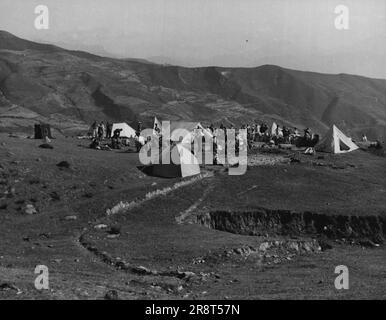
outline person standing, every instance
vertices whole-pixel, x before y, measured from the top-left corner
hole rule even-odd
[[[92,133],[92,137],[95,138],[98,136],[98,125],[97,121],[94,121],[92,125],[91,126]]]
[[[111,138],[112,134],[112,130],[113,124],[109,122],[107,122],[106,127],[106,138],[109,139]]]
[[[137,137],[139,137],[142,131],[142,122],[138,121],[137,125],[137,129],[136,133]]]
[[[100,123],[97,130],[97,135],[99,140],[102,140],[103,138],[103,127],[102,123]]]
[[[101,137],[102,139],[106,137],[106,130],[107,132],[106,126],[103,120],[101,123],[102,133],[102,137]]]

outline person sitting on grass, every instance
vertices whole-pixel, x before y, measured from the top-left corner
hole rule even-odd
[[[89,146],[91,149],[95,149],[99,150],[101,149],[100,142],[98,138],[94,138]]]

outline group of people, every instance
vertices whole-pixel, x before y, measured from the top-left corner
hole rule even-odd
[[[112,133],[112,129],[113,125],[112,123],[102,121],[99,123],[96,121],[94,121],[91,126],[90,130],[92,141],[89,148],[100,150],[120,149],[120,134],[121,130],[113,130],[116,132]],[[103,139],[111,139],[111,143],[107,144],[103,143]]]
[[[112,123],[102,121],[99,123],[95,120],[91,126],[91,137],[92,141],[90,145],[90,148],[101,150],[120,149],[125,144],[122,140],[121,135],[122,129],[117,128],[112,132],[113,127]],[[142,144],[142,139],[141,141],[140,133],[142,129],[142,125],[141,122],[138,122],[135,140],[135,144],[137,152]],[[110,143],[103,143],[103,139],[110,139]]]
[[[304,142],[309,142],[314,141],[319,139],[319,136],[317,134],[313,134],[309,127],[303,130],[302,134],[296,126],[292,128],[285,126],[281,126],[274,123],[272,126],[268,126],[267,122],[263,122],[259,124],[256,123],[252,124],[245,124],[240,127],[240,129],[247,129],[247,139],[249,145],[255,142],[261,142],[279,144],[296,144],[296,141],[301,139]],[[222,130],[227,129],[222,123],[218,128],[211,124],[207,129],[212,133],[215,138],[218,134],[218,130]],[[233,126],[230,126],[230,129],[237,129]]]
[[[96,121],[95,120],[91,126],[91,135],[93,139],[97,138],[99,139],[103,139],[105,138],[110,139],[112,135],[112,130],[113,124],[111,123],[102,121],[99,123]]]
[[[248,148],[251,148],[254,142],[263,142],[267,144],[293,144],[306,147],[313,147],[319,140],[319,134],[313,134],[311,130],[307,127],[302,132],[296,127],[291,128],[286,126],[281,126],[274,123],[270,126],[265,122],[262,123],[244,124],[237,128],[232,125],[228,127],[222,124],[218,127],[212,124],[206,127],[206,130],[212,135],[215,148],[218,141],[218,138],[223,130],[225,141],[227,141],[227,129],[235,129],[235,141],[236,151],[244,142],[239,130],[240,129],[245,129],[247,133],[246,140],[246,144]],[[153,129],[155,135],[161,138],[161,129],[156,123]],[[198,126],[194,133],[193,131],[192,142],[198,135],[200,139],[200,135],[195,134],[196,130],[198,133],[200,129]]]
[[[207,126],[205,130],[211,134],[213,139],[213,149],[215,154],[217,150],[218,138],[223,130],[225,141],[225,153],[227,148],[227,129],[235,129],[235,148],[237,153],[241,146],[245,144],[248,149],[252,148],[254,142],[263,142],[271,145],[286,144],[290,144],[302,147],[312,148],[319,142],[319,135],[312,132],[308,127],[301,131],[296,127],[281,126],[275,123],[270,126],[264,121],[259,124],[256,122],[252,124],[244,124],[237,128],[232,125],[228,127],[222,124],[218,128],[212,124]],[[121,149],[125,143],[120,136],[122,129],[117,129],[112,132],[113,124],[102,121],[99,123],[95,120],[91,126],[92,143],[89,148],[100,149]],[[138,121],[136,136],[132,139],[138,153],[145,143],[150,141],[149,136],[147,141],[139,135],[142,129],[142,123]],[[154,136],[158,136],[160,140],[160,148],[162,144],[162,138],[161,129],[156,123],[153,129]],[[204,128],[199,126],[194,131],[191,143],[198,137],[205,136],[204,134],[196,134]],[[246,129],[246,141],[244,135],[241,136],[239,129]],[[111,143],[103,144],[103,139],[111,139]],[[367,137],[364,133],[361,141],[367,141]]]

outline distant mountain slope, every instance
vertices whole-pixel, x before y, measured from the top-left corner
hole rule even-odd
[[[138,119],[149,125],[155,115],[161,119],[196,120],[208,123],[240,124],[246,122],[266,120],[301,127],[308,126],[322,134],[334,122],[350,135],[359,136],[363,131],[370,137],[386,136],[386,81],[344,74],[332,75],[290,70],[270,65],[253,68],[224,68],[214,67],[192,68],[159,65],[135,60],[104,58],[84,52],[65,50],[51,45],[39,44],[18,38],[6,32],[0,31],[0,130],[32,130],[32,124],[38,121],[45,121],[63,132],[78,132],[86,130],[93,120],[125,121],[134,124]]]
[[[42,44],[22,39],[15,36],[10,33],[3,31],[0,30],[0,49],[5,49],[18,51],[27,50],[55,51],[60,50],[63,50],[58,47],[56,47],[52,45],[46,44]]]

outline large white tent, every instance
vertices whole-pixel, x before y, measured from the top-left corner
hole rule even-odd
[[[198,159],[190,152],[190,150],[181,143],[177,143],[172,149],[166,148],[162,153],[159,164],[151,164],[151,174],[155,176],[170,178],[179,177],[187,177],[196,175],[200,174],[200,170],[199,163]],[[164,153],[170,152],[170,159],[169,163],[162,163],[162,159],[165,159]]]
[[[126,123],[114,123],[112,127],[112,135],[116,129],[122,129],[121,134],[120,132],[120,137],[127,138],[131,138],[136,136],[136,131],[130,126]]]

